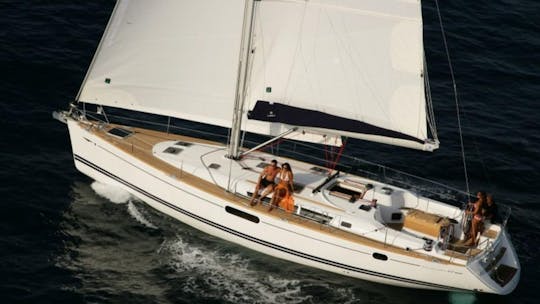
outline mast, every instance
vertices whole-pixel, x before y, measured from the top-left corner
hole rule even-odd
[[[238,74],[234,107],[233,118],[231,129],[231,134],[229,144],[227,157],[234,159],[239,158],[239,154],[242,116],[249,74],[248,74],[250,54],[252,38],[252,31],[255,13],[255,1],[261,1],[259,0],[246,0],[245,4],[243,26],[238,70]]]

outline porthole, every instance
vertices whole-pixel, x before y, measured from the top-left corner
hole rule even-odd
[[[229,206],[226,206],[225,208],[226,212],[250,221],[255,223],[259,223],[260,221],[260,219],[258,217],[240,210]]]
[[[388,257],[386,255],[378,253],[373,253],[373,258],[384,261],[388,260]]]

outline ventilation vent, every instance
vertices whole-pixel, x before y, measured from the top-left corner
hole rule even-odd
[[[351,228],[352,226],[352,224],[347,222],[342,221],[341,224],[341,226],[348,228]]]
[[[133,132],[129,130],[120,128],[113,128],[108,131],[109,135],[110,134],[117,137],[124,138],[128,136],[133,134]]]
[[[167,148],[162,152],[165,153],[172,154],[174,155],[178,155],[181,151],[182,153],[182,149],[177,148],[173,147],[169,147]]]
[[[221,165],[214,163],[213,163],[209,165],[208,168],[214,169],[218,169],[222,166]]]
[[[174,144],[178,146],[189,147],[193,145],[194,144],[182,141],[179,141]]]

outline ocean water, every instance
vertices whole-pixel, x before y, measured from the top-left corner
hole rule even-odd
[[[521,283],[511,295],[501,296],[406,289],[365,282],[301,266],[266,256],[204,234],[157,212],[120,190],[96,183],[75,170],[66,127],[51,118],[51,111],[65,108],[74,99],[114,5],[114,1],[0,1],[0,166],[2,172],[0,182],[0,297],[4,303],[534,303],[538,301],[534,290],[540,283],[539,258],[540,182],[540,2],[531,0],[479,1],[439,1],[458,87],[466,155],[471,190],[485,189],[512,209],[509,228],[522,265]],[[461,188],[465,187],[454,99],[434,1],[424,0],[425,45],[441,148],[432,154],[358,141],[348,143],[347,153]]]

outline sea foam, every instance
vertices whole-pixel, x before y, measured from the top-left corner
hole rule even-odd
[[[276,277],[276,274],[266,274],[250,269],[248,259],[238,254],[232,253],[225,253],[189,243],[179,238],[162,243],[159,253],[170,253],[170,266],[180,273],[186,273],[190,274],[184,282],[182,288],[185,293],[204,294],[209,297],[219,299],[224,299],[233,303],[299,303],[307,301],[311,296],[302,295],[300,281]]]
[[[144,217],[141,213],[136,207],[134,203],[130,200],[129,199],[128,206],[128,211],[131,216],[140,223],[149,228],[156,229],[157,229],[157,227]]]
[[[105,198],[114,203],[121,204],[127,203],[132,197],[130,193],[126,191],[119,187],[107,184],[101,183],[96,181],[91,184],[91,188],[100,196]]]

